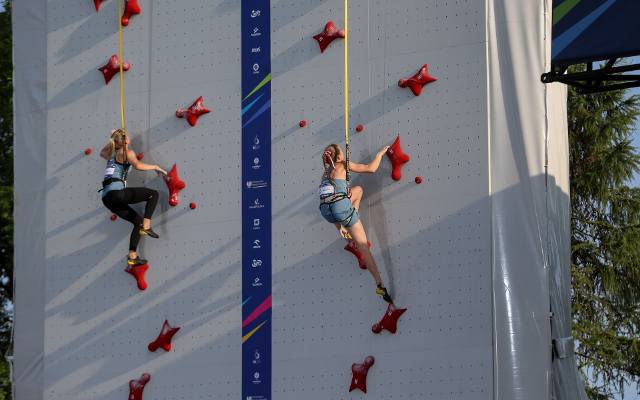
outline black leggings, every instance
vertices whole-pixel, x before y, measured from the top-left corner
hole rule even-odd
[[[139,230],[143,222],[143,218],[133,209],[128,205],[146,201],[144,217],[150,219],[152,216],[158,201],[158,191],[142,187],[136,187],[109,191],[102,199],[104,205],[115,214],[133,224],[133,229],[131,233],[130,240],[129,250],[136,251],[140,238]]]

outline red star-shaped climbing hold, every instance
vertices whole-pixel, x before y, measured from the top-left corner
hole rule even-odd
[[[163,348],[166,352],[170,351],[172,346],[171,341],[173,337],[180,329],[180,327],[172,327],[167,320],[165,320],[162,327],[161,331],[155,341],[151,342],[148,346],[148,350],[151,352],[155,352],[159,347]]]
[[[148,287],[145,278],[145,274],[149,267],[147,263],[142,265],[137,265],[133,266],[129,265],[125,268],[125,272],[129,273],[136,279],[136,283],[139,290],[144,290]]]
[[[115,74],[120,73],[120,63],[117,55],[112,55],[109,60],[106,64],[99,68],[99,70],[103,75],[105,80],[105,84],[108,84]],[[131,66],[128,62],[123,62],[123,71],[128,71]]]
[[[367,356],[362,364],[352,364],[352,378],[349,393],[355,389],[360,389],[362,392],[367,393],[366,384],[366,379],[368,371],[375,361],[374,356]]]
[[[405,308],[396,308],[391,304],[389,304],[385,314],[380,321],[372,326],[372,331],[377,334],[381,333],[382,330],[385,329],[394,335],[397,331],[397,324],[398,320],[407,309]]]
[[[203,97],[201,96],[194,101],[194,103],[187,109],[180,108],[176,112],[176,116],[179,118],[186,118],[188,122],[191,126],[195,126],[198,122],[198,118],[202,115],[210,112],[210,110],[204,107],[203,101]]]
[[[99,12],[102,1],[105,1],[103,0],[94,0],[94,5],[96,9],[97,12]]]
[[[352,240],[347,243],[347,245],[343,249],[353,254],[357,259],[360,268],[364,270],[368,269],[367,268],[365,258],[363,254],[359,249],[356,241]],[[371,248],[371,244],[369,241],[368,244],[369,248]]]
[[[396,139],[393,143],[389,148],[386,153],[392,165],[392,179],[397,181],[401,179],[402,170],[402,166],[410,160],[410,157],[406,154],[404,152],[401,147],[399,134]]]
[[[142,400],[143,392],[146,384],[150,381],[151,377],[149,373],[143,373],[139,379],[129,381],[129,385],[130,391],[129,395],[128,400]]]
[[[186,187],[186,184],[179,178],[176,164],[174,164],[171,169],[169,173],[164,177],[164,179],[169,191],[169,204],[173,207],[177,206],[179,202],[179,192]]]
[[[437,78],[429,74],[428,68],[428,64],[424,64],[420,70],[416,74],[409,78],[399,80],[398,85],[399,87],[404,88],[409,87],[415,96],[419,96],[421,93],[424,86],[428,84],[437,80]]]
[[[322,54],[332,41],[338,38],[345,38],[345,31],[342,29],[336,29],[334,22],[330,20],[326,24],[324,29],[322,33],[318,34],[313,37],[318,43],[320,47]]]
[[[133,15],[137,15],[141,13],[141,9],[138,3],[138,0],[125,0],[125,6],[121,20],[122,26],[128,26],[130,20]]]

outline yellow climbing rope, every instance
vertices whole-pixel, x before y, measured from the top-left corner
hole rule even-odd
[[[349,182],[349,159],[350,155],[349,140],[349,91],[348,68],[348,45],[349,41],[348,14],[348,0],[344,0],[344,16],[345,30],[344,53],[344,103],[345,125],[346,154],[346,175],[347,185]]]
[[[121,129],[126,132],[125,127],[125,106],[124,83],[124,74],[123,67],[124,63],[123,54],[122,24],[121,18],[122,14],[122,2],[126,0],[117,0],[118,6],[118,11],[117,16],[118,20],[119,56],[119,62],[120,96],[120,103],[121,125]]]

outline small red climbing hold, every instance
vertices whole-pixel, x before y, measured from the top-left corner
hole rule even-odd
[[[94,0],[94,5],[96,9],[97,12],[99,12],[102,1],[105,1],[103,0]]]
[[[142,160],[144,158],[144,154],[145,153],[141,152],[136,154],[136,158],[139,160]]]
[[[347,245],[343,249],[353,254],[357,259],[360,268],[364,270],[368,269],[367,268],[365,258],[363,254],[359,249],[356,241],[352,240],[347,243]],[[371,248],[372,244],[368,242],[368,247]]]
[[[389,148],[386,153],[392,165],[392,179],[397,181],[401,179],[401,167],[411,159],[402,149],[400,143],[400,139],[399,134],[395,141]]]
[[[210,110],[206,108],[203,103],[203,96],[199,96],[187,109],[179,108],[176,112],[176,116],[179,118],[186,118],[188,123],[192,126],[196,125],[200,116],[206,114],[210,112]]]
[[[191,202],[189,205],[190,209],[192,209],[192,210],[197,208],[197,204],[195,202]]]
[[[112,214],[110,217],[111,222],[112,221],[116,221],[117,220],[117,216],[116,214]]]
[[[360,124],[358,124],[355,129],[356,129],[356,132],[360,133],[364,131],[364,125]]]
[[[169,173],[164,177],[164,179],[169,191],[169,204],[173,207],[177,206],[179,201],[179,192],[186,187],[186,184],[179,178],[176,164],[174,164],[171,169]]]
[[[428,84],[437,80],[437,78],[429,74],[428,68],[428,64],[424,64],[420,70],[416,74],[409,78],[399,80],[398,87],[405,88],[409,87],[415,96],[419,96],[421,93],[424,86]]]
[[[151,377],[149,373],[143,373],[139,379],[129,381],[129,385],[130,391],[129,395],[128,400],[143,400],[143,391],[146,384],[150,381]]]
[[[141,9],[138,3],[138,0],[125,0],[125,6],[121,22],[123,26],[128,26],[130,20],[133,15],[137,15],[141,13]]]
[[[91,155],[92,153],[92,148],[87,148],[84,150],[84,154],[87,155]]]
[[[118,56],[114,54],[110,57],[108,62],[106,64],[99,68],[99,70],[103,75],[105,80],[105,84],[108,84],[115,74],[119,73],[120,69],[120,64]],[[131,66],[128,62],[124,62],[122,68],[123,66],[123,71],[128,71]]]
[[[304,128],[307,124],[307,121],[306,120],[302,120],[298,122],[300,123],[298,124],[300,128]]]
[[[360,389],[362,392],[367,393],[366,382],[367,374],[370,367],[374,365],[375,360],[373,356],[367,356],[362,364],[352,364],[352,378],[349,393],[355,389]]]
[[[385,314],[379,322],[375,323],[372,327],[372,331],[377,334],[381,333],[382,330],[385,329],[394,335],[397,331],[397,324],[398,320],[407,309],[405,308],[400,309],[391,304],[389,304]]]
[[[139,289],[143,291],[148,287],[145,278],[145,274],[149,267],[147,263],[142,265],[137,265],[133,266],[129,265],[125,268],[125,272],[129,273],[136,279],[136,283]]]
[[[417,184],[421,184],[423,182],[423,178],[419,176],[416,176],[415,179],[415,183]]]
[[[171,341],[173,337],[180,329],[180,327],[172,327],[166,319],[162,326],[161,331],[155,341],[151,342],[148,346],[148,350],[151,352],[155,352],[159,348],[161,348],[168,352],[172,348]]]
[[[345,38],[345,30],[336,28],[334,22],[330,20],[326,24],[324,29],[322,33],[318,34],[313,37],[318,43],[320,47],[322,54],[332,41],[338,38]]]

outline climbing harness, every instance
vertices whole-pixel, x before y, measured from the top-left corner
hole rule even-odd
[[[125,154],[125,163],[118,163],[115,157],[107,161],[107,165],[105,171],[104,179],[102,182],[102,189],[98,190],[98,192],[103,191],[105,187],[112,183],[117,182],[122,182],[126,188],[127,176],[131,165],[126,160],[126,152]],[[117,174],[120,176],[114,176],[116,172],[116,164],[122,165],[122,172]]]
[[[333,207],[338,202],[349,198],[348,193],[338,191],[337,192],[335,182],[326,174],[320,185],[318,191],[320,199],[320,204],[319,208],[328,207],[329,213],[335,217],[335,213]],[[355,208],[351,207],[348,215],[344,218],[339,220],[337,218],[335,222],[345,226],[349,225],[355,212]],[[325,152],[325,157],[330,159],[330,157]],[[332,166],[333,162],[331,162]]]
[[[346,193],[336,193],[335,195],[325,199],[321,198],[321,202],[319,208],[328,207],[330,212],[335,218],[335,214],[333,210],[333,206],[340,201],[348,198]],[[336,223],[339,223],[344,226],[348,226],[350,224],[354,214],[356,213],[355,208],[351,207],[350,211],[348,216],[340,220],[336,219]]]

